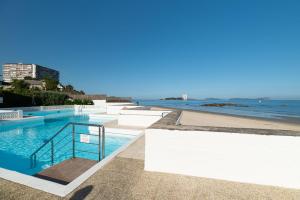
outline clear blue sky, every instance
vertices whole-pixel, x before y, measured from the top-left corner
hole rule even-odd
[[[200,98],[209,97],[227,98],[232,97],[247,97],[300,98],[300,1],[284,0],[280,1],[272,0],[218,0],[196,1],[152,0],[86,1],[38,0],[34,1],[28,0],[0,0],[0,63],[12,62],[35,63],[52,67],[60,71],[62,83],[70,83],[78,89],[84,90],[88,93],[106,93],[110,95],[128,96],[148,98],[156,98],[170,96],[178,96],[184,93],[188,93],[190,97]]]

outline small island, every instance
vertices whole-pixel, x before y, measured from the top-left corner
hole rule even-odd
[[[166,97],[168,98],[163,98],[159,100],[185,100],[181,97]]]
[[[199,106],[214,107],[223,107],[227,106],[238,107],[249,107],[246,105],[239,104],[233,103],[212,103],[208,104],[203,104]]]

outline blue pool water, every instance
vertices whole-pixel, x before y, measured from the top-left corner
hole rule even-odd
[[[1,129],[0,134],[0,167],[16,171],[30,175],[34,174],[50,166],[51,162],[50,145],[47,145],[37,156],[37,167],[30,169],[30,155],[56,133],[60,129],[69,122],[91,123],[98,124],[103,122],[99,120],[90,120],[87,115],[72,115],[68,116],[48,119],[46,118],[42,124],[34,124],[30,125],[26,124],[11,126],[7,129]],[[66,136],[66,138],[62,140],[62,142],[55,145],[55,163],[58,163],[72,156],[72,136],[71,132],[72,127],[70,126],[63,131],[59,136],[55,138],[54,142],[57,142]],[[106,156],[110,154],[123,145],[129,142],[134,137],[130,135],[115,134],[106,132],[105,151]],[[86,158],[96,160],[98,159],[98,146],[78,142],[76,145],[76,157]],[[89,133],[91,132],[89,128],[85,126],[76,126],[76,133]],[[98,136],[90,136],[90,143],[98,143]],[[78,150],[83,150],[96,153],[95,154],[79,152]],[[76,135],[76,140],[79,141],[80,135]],[[45,111],[44,115],[48,114]]]

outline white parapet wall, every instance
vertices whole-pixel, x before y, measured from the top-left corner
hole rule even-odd
[[[166,115],[172,111],[162,111],[142,110],[120,110],[120,114],[118,118],[118,124],[122,126],[128,126],[145,127],[145,128],[150,126],[154,123],[159,120]]]
[[[226,180],[233,181],[266,185],[280,186],[283,187],[300,189],[300,137],[286,136],[273,136],[249,134],[215,132],[201,131],[187,131],[156,129],[146,129],[145,134],[145,170],[150,171],[171,173]]]
[[[106,107],[106,103],[107,105],[106,100],[93,100],[93,103],[95,106],[99,106]]]
[[[155,116],[165,116],[172,111],[167,111],[151,110],[128,110],[124,109],[126,110],[120,110],[120,112],[118,113],[125,115],[138,115]]]
[[[40,106],[40,110],[42,111],[46,110],[45,111],[49,110],[53,110],[68,109],[73,109],[74,107],[74,105],[57,105],[53,106]]]
[[[106,110],[107,108],[107,114],[120,114],[120,111],[125,108],[137,108],[142,106],[127,105],[107,105]]]
[[[23,111],[21,110],[0,110],[0,120],[12,120],[19,119],[23,118]]]
[[[139,115],[119,115],[118,121],[118,125],[125,126],[146,127],[145,128],[150,126],[154,123],[160,119],[161,119],[161,116],[151,116],[143,115],[145,116]]]
[[[136,104],[129,102],[128,102],[107,102],[106,105],[109,106],[132,106]]]
[[[106,108],[105,106],[97,105],[74,105],[75,112],[76,114],[85,113],[104,113],[106,112]]]

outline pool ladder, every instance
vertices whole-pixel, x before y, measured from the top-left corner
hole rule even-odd
[[[64,133],[63,131],[70,126],[72,126],[72,158],[76,158],[76,152],[81,152],[93,154],[97,154],[98,156],[98,161],[100,161],[105,158],[105,128],[103,125],[84,123],[77,123],[72,122],[68,123],[64,126],[55,134],[36,150],[30,155],[30,168],[35,168],[37,164],[37,156],[41,157],[43,156],[50,151],[51,161],[51,166],[54,165],[55,161],[55,152],[57,145],[64,141],[69,135],[68,133],[59,140],[60,141],[55,142],[54,139],[56,139],[59,135]],[[98,143],[92,143],[85,141],[77,141],[75,137],[76,135],[80,135],[80,139],[82,135],[91,136],[97,136],[97,135],[88,133],[76,133],[75,131],[76,126],[98,127],[98,137]],[[76,149],[76,143],[83,143],[93,145],[98,145],[98,152],[92,152],[84,150]],[[43,149],[47,148],[48,144],[51,147],[48,149],[40,155],[37,154],[43,150]],[[60,149],[61,149],[65,147],[70,141],[69,141],[63,144],[65,145],[59,148]]]

